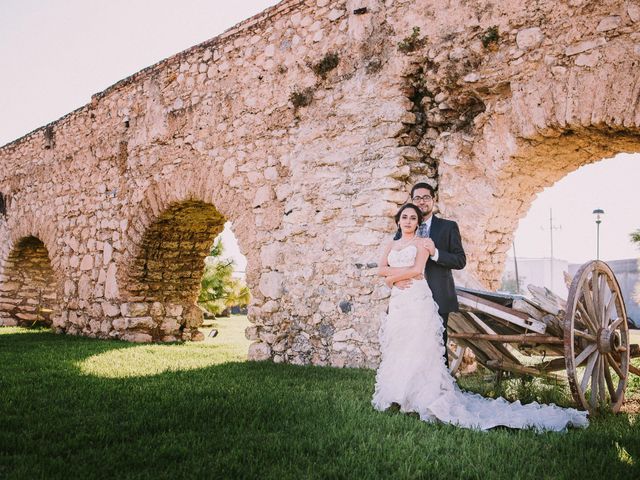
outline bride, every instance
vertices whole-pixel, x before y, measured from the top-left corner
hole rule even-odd
[[[402,412],[417,412],[422,420],[429,422],[439,421],[473,429],[486,430],[500,425],[512,428],[532,428],[538,431],[552,430],[561,432],[569,426],[584,427],[588,426],[587,413],[570,408],[561,408],[554,405],[541,405],[535,402],[523,406],[519,401],[510,403],[502,398],[490,399],[474,394],[461,391],[445,365],[442,322],[428,285],[423,275],[428,253],[421,239],[416,236],[416,231],[422,220],[422,213],[418,207],[412,204],[404,204],[394,218],[402,234],[401,238],[385,245],[380,265],[379,275],[383,276],[388,286],[392,288],[388,313],[380,328],[380,338],[382,361],[377,371],[375,390],[372,403],[377,410],[384,411],[394,404],[398,404]],[[394,283],[410,278],[414,280],[409,287],[403,289],[396,287]]]

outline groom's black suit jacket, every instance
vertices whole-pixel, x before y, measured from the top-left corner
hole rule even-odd
[[[464,251],[458,226],[456,222],[440,218],[433,215],[429,235],[438,250],[438,261],[436,262],[429,258],[425,267],[425,276],[441,315],[456,311],[459,307],[452,273],[452,269],[460,270],[466,266],[466,256]]]

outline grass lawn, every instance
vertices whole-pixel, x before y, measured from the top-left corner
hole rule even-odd
[[[234,317],[216,322],[219,335],[204,342],[175,345],[138,345],[51,334],[48,330],[0,328],[0,478],[154,478],[258,478],[262,479],[341,478],[517,479],[640,478],[640,414],[625,413],[594,418],[588,429],[544,434],[503,429],[480,433],[444,425],[426,424],[407,414],[375,412],[370,405],[375,372],[367,370],[251,363],[243,361],[248,343],[243,337],[246,317]],[[634,376],[629,395],[640,396],[640,378]],[[478,379],[463,380],[471,387]]]

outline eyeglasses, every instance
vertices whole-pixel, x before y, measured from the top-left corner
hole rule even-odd
[[[433,197],[429,195],[426,195],[422,196],[415,196],[414,195],[413,200],[417,202],[420,201],[429,201],[433,200]]]

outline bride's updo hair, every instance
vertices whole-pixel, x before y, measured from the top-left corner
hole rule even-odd
[[[395,222],[398,227],[398,233],[402,234],[401,233],[401,229],[399,224],[401,216],[403,211],[407,209],[412,209],[416,212],[418,219],[417,228],[421,225],[423,221],[423,214],[420,208],[414,204],[410,203],[407,203],[402,206],[394,216]]]

